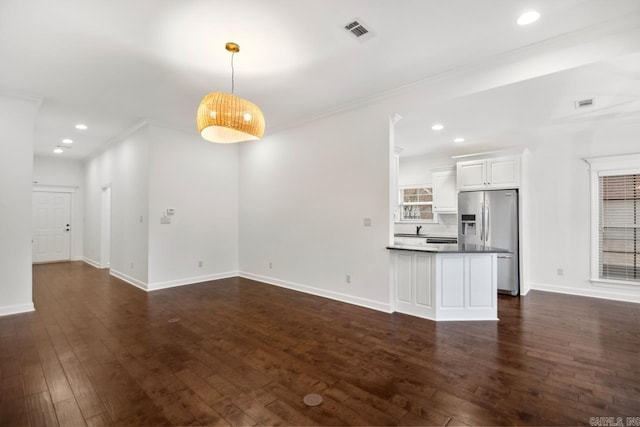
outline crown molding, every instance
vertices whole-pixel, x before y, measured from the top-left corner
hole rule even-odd
[[[115,136],[109,139],[97,149],[93,151],[87,156],[83,160],[82,158],[83,163],[87,163],[92,160],[98,157],[105,152],[114,145],[122,141],[145,126],[149,125],[145,119],[138,121],[126,128],[121,132]]]
[[[154,126],[181,132],[195,136],[200,136],[195,130],[178,126],[162,121],[150,118],[145,118],[137,121],[115,136],[107,140],[107,142],[97,149],[95,150],[82,160],[84,164],[98,157],[114,145],[122,141],[145,126]]]
[[[0,96],[1,96],[18,100],[30,102],[34,103],[37,109],[39,109],[44,101],[44,97],[42,96],[20,91],[9,90],[5,89],[0,89]]]

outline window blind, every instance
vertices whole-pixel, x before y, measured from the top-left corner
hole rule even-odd
[[[600,176],[599,181],[600,206],[599,247],[599,273],[601,279],[609,279],[640,282],[640,174]]]

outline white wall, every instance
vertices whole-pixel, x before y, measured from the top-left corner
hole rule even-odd
[[[629,118],[625,120],[594,121],[586,128],[574,125],[540,130],[531,146],[531,187],[530,260],[529,274],[532,288],[640,302],[640,285],[620,286],[593,285],[590,281],[590,182],[589,167],[584,158],[624,154],[640,153],[638,138],[640,134],[640,123],[637,119]],[[559,268],[564,271],[560,277],[557,272]]]
[[[42,186],[54,186],[71,187],[75,188],[71,197],[72,210],[71,217],[71,231],[72,235],[71,248],[71,260],[81,260],[83,255],[84,201],[84,166],[81,161],[75,160],[42,156],[34,156],[33,165],[33,180],[35,185]]]
[[[240,266],[242,275],[267,282],[384,310],[389,310],[388,265],[388,252],[385,248],[388,242],[389,203],[388,196],[389,159],[388,114],[367,108],[326,118],[264,138],[261,142],[245,143],[240,146]],[[372,227],[363,227],[363,218],[372,218]],[[346,283],[346,274],[351,275],[351,283]]]
[[[398,181],[399,185],[428,184],[432,184],[432,170],[437,169],[455,168],[456,163],[453,158],[443,159],[433,158],[428,155],[416,156],[400,157],[399,166],[399,174]]]
[[[148,214],[149,192],[149,139],[147,126],[143,126],[109,147],[105,152],[87,161],[85,165],[85,217],[84,256],[86,261],[94,265],[99,265],[101,242],[101,206],[102,188],[107,185],[111,185],[112,202],[111,247],[110,265],[112,274],[139,286],[144,287],[148,281]]]
[[[39,99],[20,99],[0,96],[0,148],[2,152],[0,159],[0,223],[1,230],[0,247],[0,315],[5,315],[33,310],[32,293],[32,229],[32,201],[31,197],[33,162],[33,145],[35,120],[39,105]]]
[[[239,225],[238,210],[238,144],[217,144],[204,141],[200,136],[157,126],[149,126],[150,150],[149,180],[150,184],[149,207],[150,226],[149,231],[149,290],[170,286],[198,282],[237,275],[239,267],[238,229]],[[175,214],[171,218],[171,224],[161,224],[160,219],[168,208],[175,208]]]

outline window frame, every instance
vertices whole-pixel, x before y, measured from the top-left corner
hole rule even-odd
[[[590,164],[590,173],[591,205],[590,212],[591,216],[590,220],[591,226],[590,235],[591,248],[590,273],[590,281],[593,283],[599,283],[640,287],[640,282],[636,281],[620,280],[605,278],[600,277],[599,261],[600,247],[599,239],[600,233],[600,185],[599,178],[603,176],[615,176],[640,174],[640,154],[632,154],[628,155],[612,156],[584,159]]]
[[[398,223],[429,223],[427,224],[438,223],[438,217],[433,207],[434,203],[433,196],[433,184],[413,184],[411,185],[403,185],[398,187],[398,195],[399,217]],[[431,204],[433,217],[432,219],[403,219],[404,206],[426,206]],[[432,198],[431,202],[404,202],[403,197],[403,191],[409,189],[429,189],[431,193]]]

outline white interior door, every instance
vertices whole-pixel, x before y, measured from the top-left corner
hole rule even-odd
[[[33,263],[43,262],[66,261],[70,260],[71,200],[71,194],[60,192],[47,192],[33,191]]]

